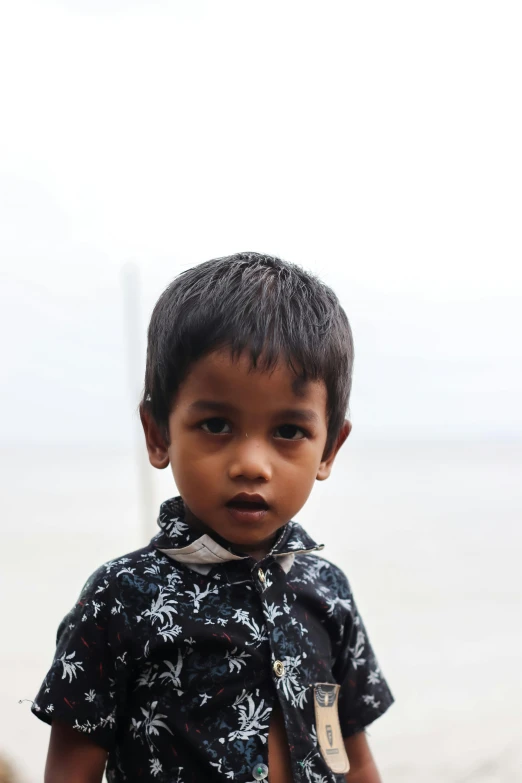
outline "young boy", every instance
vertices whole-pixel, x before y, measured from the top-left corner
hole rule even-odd
[[[306,502],[315,481],[326,479],[352,425],[345,420],[351,384],[353,346],[349,322],[334,293],[314,277],[276,258],[249,253],[210,261],[179,275],[160,297],[150,321],[144,395],[140,410],[151,465],[162,470],[170,464],[180,496],[161,504],[158,533],[146,547],[102,566],[88,581],[77,604],[60,625],[55,659],[32,708],[37,716],[52,725],[45,783],[100,783],[105,766],[108,782],[153,781],[157,783],[248,783],[264,779],[274,783],[376,783],[380,780],[363,730],[394,701],[377,664],[344,573],[316,554],[321,549],[293,519]]]

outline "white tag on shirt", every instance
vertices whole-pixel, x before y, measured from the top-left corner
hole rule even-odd
[[[332,771],[337,774],[347,773],[350,767],[341,732],[338,714],[338,696],[340,688],[338,684],[317,683],[314,687],[314,701],[317,737],[320,749],[323,757]]]

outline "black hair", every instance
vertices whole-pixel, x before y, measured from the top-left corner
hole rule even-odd
[[[168,286],[155,305],[149,327],[144,393],[141,405],[149,413],[168,444],[168,419],[177,392],[192,364],[205,355],[220,348],[229,347],[232,357],[238,357],[246,350],[250,355],[252,368],[270,372],[282,358],[296,375],[296,391],[300,381],[322,380],[326,385],[328,433],[324,455],[329,454],[343,425],[350,397],[353,360],[353,339],[348,319],[334,292],[313,275],[276,257],[250,252],[210,260],[183,272]]]

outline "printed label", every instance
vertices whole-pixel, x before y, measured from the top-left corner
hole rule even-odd
[[[319,746],[323,757],[332,771],[337,774],[347,773],[350,767],[341,732],[338,714],[338,695],[340,687],[338,684],[317,683],[314,687],[314,702],[317,734]]]

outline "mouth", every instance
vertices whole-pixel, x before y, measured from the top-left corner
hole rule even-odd
[[[269,510],[269,505],[262,496],[255,494],[250,495],[246,493],[240,493],[227,502],[226,506],[232,516],[236,521],[248,523],[249,522],[256,522],[261,520]]]

